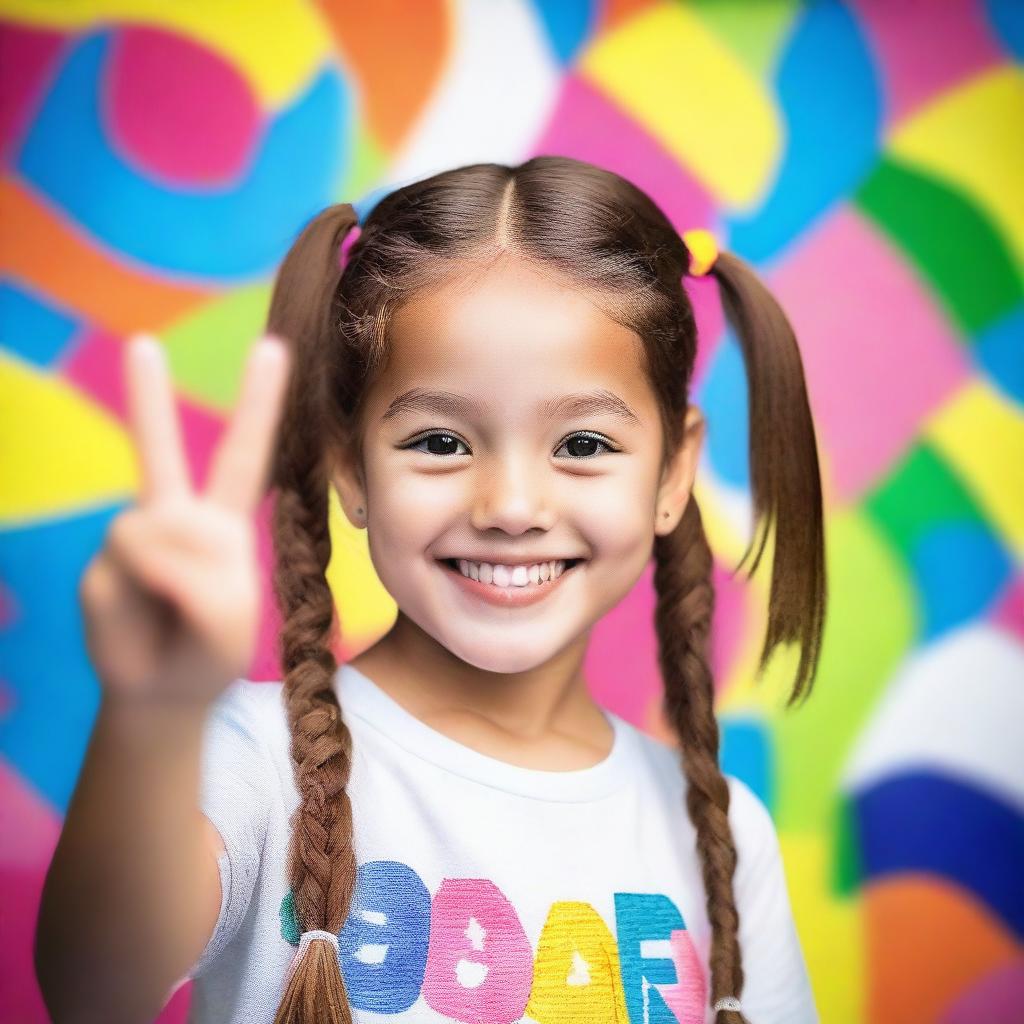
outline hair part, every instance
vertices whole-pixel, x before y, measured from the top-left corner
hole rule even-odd
[[[332,651],[337,623],[326,572],[331,550],[328,528],[329,459],[339,450],[360,453],[365,394],[389,358],[389,328],[396,309],[426,287],[473,276],[504,257],[522,259],[589,295],[610,318],[635,332],[663,425],[663,465],[680,444],[697,349],[695,314],[682,282],[690,256],[682,237],[648,195],[615,173],[566,156],[539,156],[513,167],[485,162],[449,170],[387,193],[369,213],[342,269],[339,245],[358,219],[350,204],[330,205],[306,225],[281,264],[271,300],[268,328],[294,346],[293,369],[271,476],[278,497],[272,526],[276,557],[274,585],[282,616],[280,646],[296,783],[302,800],[293,817],[288,871],[299,930],[342,931],[357,881],[348,786],[353,746],[333,685],[337,664]],[[781,308],[750,267],[734,254],[721,252],[713,266],[726,314],[740,341],[747,368],[754,536],[737,571],[762,535],[748,578],[757,570],[770,528],[775,534],[767,629],[757,675],[780,643],[800,643],[801,659],[787,706],[809,693],[819,656],[826,592],[821,488],[814,430],[796,338]],[[693,494],[681,521],[671,533],[654,537],[656,628],[666,716],[677,736],[687,783],[686,809],[695,829],[712,932],[710,1002],[742,992],[743,976],[733,884],[737,856],[728,816],[729,788],[719,765],[719,735],[707,646],[714,605],[712,556]],[[330,1019],[352,1024],[338,957],[328,942],[313,941],[288,981],[274,1024],[312,1024],[330,1010]],[[740,1012],[721,1010],[716,1024],[748,1024]]]

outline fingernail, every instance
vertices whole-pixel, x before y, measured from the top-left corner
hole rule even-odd
[[[164,350],[163,346],[157,337],[147,332],[138,332],[131,336],[131,343],[134,349],[145,354],[143,358],[147,358],[157,361],[163,361],[164,357]]]
[[[287,344],[279,335],[267,334],[260,338],[256,344],[257,349],[262,352],[270,352],[275,353],[275,358],[285,358],[291,353]]]

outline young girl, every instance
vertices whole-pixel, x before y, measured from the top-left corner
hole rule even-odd
[[[119,515],[82,585],[90,652],[104,688],[101,708],[44,893],[35,961],[54,1019],[144,1020],[159,1011],[175,978],[192,977],[194,1022],[644,1022],[810,1024],[818,1019],[788,899],[777,836],[768,810],[740,779],[722,774],[707,647],[713,608],[712,559],[692,490],[705,422],[688,400],[698,339],[683,277],[713,273],[747,361],[755,531],[775,525],[771,604],[759,671],[779,643],[802,645],[790,703],[809,690],[817,665],[825,601],[822,506],[815,438],[796,341],[783,312],[749,267],[698,230],[680,236],[649,196],[613,173],[566,157],[536,157],[517,167],[481,164],[448,171],[390,192],[358,226],[350,204],[330,206],[308,224],[283,261],[271,302],[268,333],[249,361],[238,408],[200,496],[190,490],[159,347],[140,339],[130,347],[129,381],[144,478],[141,504]],[[581,670],[592,626],[633,588],[652,556],[664,708],[680,748],[666,746],[594,703]],[[366,529],[374,569],[399,608],[388,634],[339,669],[329,566],[329,488],[352,524]],[[258,608],[257,563],[250,519],[268,475],[276,497],[274,527],[283,683],[241,679],[253,650]]]

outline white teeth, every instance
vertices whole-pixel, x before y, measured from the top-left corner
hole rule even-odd
[[[528,566],[522,565],[512,566],[482,562],[478,563],[463,559],[456,559],[459,569],[463,575],[478,581],[502,587],[521,587],[538,584],[552,579],[556,579],[564,572],[566,564],[564,560],[560,560],[538,563]]]

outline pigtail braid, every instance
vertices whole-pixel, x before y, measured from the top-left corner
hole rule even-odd
[[[715,598],[711,580],[712,554],[706,539],[696,498],[691,496],[682,520],[673,532],[655,538],[654,552],[655,622],[665,695],[665,713],[679,740],[684,771],[687,778],[687,811],[695,828],[712,937],[709,959],[711,1004],[725,996],[739,996],[744,981],[738,935],[739,920],[732,889],[737,857],[728,815],[730,790],[719,765],[719,728],[714,712],[713,682],[706,651]],[[736,1011],[719,1010],[716,1024],[747,1024],[746,1018]]]
[[[753,551],[759,527],[764,530],[748,577],[756,571],[772,526],[775,540],[767,629],[758,667],[759,675],[776,645],[799,641],[802,653],[787,707],[802,694],[808,697],[819,659],[826,598],[822,496],[814,429],[797,341],[782,308],[748,265],[732,253],[720,252],[710,270],[719,281],[724,309],[738,336],[745,358],[749,398],[751,483],[755,515],[754,534],[737,571]],[[739,920],[733,885],[737,856],[728,814],[731,793],[719,762],[720,733],[714,710],[714,683],[706,655],[715,602],[711,579],[712,557],[696,498],[691,494],[680,524],[668,534],[656,536],[654,545],[656,605],[655,618],[666,715],[678,738],[687,785],[686,806],[696,831],[712,934],[709,962],[712,1006],[724,996],[740,997],[744,979],[738,934]],[[717,1024],[748,1024],[740,1010],[718,1010]]]
[[[274,472],[278,495],[272,523],[276,553],[274,583],[283,622],[280,636],[281,658],[295,778],[301,801],[292,818],[288,871],[295,918],[301,932],[321,930],[338,935],[348,915],[357,877],[351,802],[346,790],[352,768],[352,736],[342,717],[333,684],[337,664],[330,645],[335,622],[334,600],[325,576],[332,549],[328,527],[329,491],[325,452],[327,356],[334,341],[332,322],[340,273],[338,261],[339,242],[356,221],[354,211],[348,203],[328,207],[309,223],[282,263],[271,304],[267,329],[294,345],[294,369],[283,418]],[[289,976],[274,1024],[308,1024],[325,1020],[351,1024],[351,1014],[335,945],[326,941],[312,941]]]

